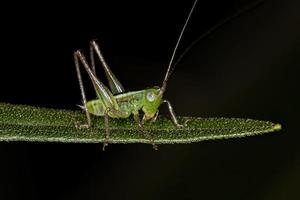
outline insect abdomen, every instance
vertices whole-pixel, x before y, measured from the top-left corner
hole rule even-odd
[[[104,104],[103,104],[101,100],[90,100],[92,101],[88,101],[86,105],[87,109],[88,112],[94,115],[99,116],[104,116],[105,110]]]

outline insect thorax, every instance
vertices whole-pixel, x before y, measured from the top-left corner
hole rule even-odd
[[[121,111],[132,113],[136,113],[141,109],[142,109],[144,103],[144,99],[145,91],[143,90],[139,91],[129,92],[121,94],[115,96],[118,106]]]

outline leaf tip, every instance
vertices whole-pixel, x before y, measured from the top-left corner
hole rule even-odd
[[[282,129],[282,128],[281,124],[275,124],[273,127],[274,132],[275,131],[278,131]]]

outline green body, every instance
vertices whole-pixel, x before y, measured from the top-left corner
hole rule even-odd
[[[132,114],[138,125],[144,133],[149,136],[143,129],[143,121],[151,119],[155,121],[158,115],[158,108],[162,103],[166,103],[172,120],[175,126],[179,128],[186,126],[186,122],[183,124],[179,124],[172,107],[169,101],[161,99],[166,89],[167,83],[172,71],[172,65],[175,54],[183,33],[195,6],[198,0],[195,0],[192,8],[182,29],[174,49],[161,87],[155,87],[143,90],[131,92],[126,92],[120,81],[115,76],[105,61],[104,58],[96,41],[91,41],[90,46],[90,59],[91,65],[89,65],[87,60],[83,54],[78,49],[74,54],[74,60],[81,93],[84,105],[79,107],[85,110],[87,118],[87,124],[78,127],[91,127],[91,121],[90,114],[97,116],[104,116],[106,138],[103,148],[103,150],[108,143],[109,134],[108,117],[115,118],[127,118]],[[91,80],[98,98],[90,101],[86,100],[83,83],[80,70],[80,63],[83,65]],[[98,78],[96,74],[94,55],[95,52],[100,60],[109,84],[109,88],[104,85]],[[145,113],[142,122],[139,117],[139,112],[141,109]],[[149,138],[153,145],[154,149],[158,149],[157,148],[151,135]]]
[[[101,97],[101,95],[99,99],[92,100],[87,102],[86,108],[89,113],[98,116],[104,116],[106,111],[111,118],[126,118],[133,114],[138,114],[141,109],[144,113],[145,119],[150,119],[154,117],[161,103],[161,98],[159,94],[160,88],[151,88],[149,89],[124,93],[113,96],[116,102],[114,108],[122,113],[121,115],[117,112],[109,111]]]

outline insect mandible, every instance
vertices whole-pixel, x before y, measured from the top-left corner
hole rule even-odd
[[[174,111],[169,101],[162,98],[166,89],[167,83],[172,71],[173,61],[176,51],[186,27],[197,2],[197,0],[195,0],[181,31],[174,49],[161,87],[154,87],[142,90],[130,92],[126,92],[122,85],[112,72],[106,62],[102,54],[98,45],[94,40],[90,42],[90,66],[81,50],[74,51],[74,60],[78,79],[83,102],[83,106],[79,106],[86,112],[87,122],[88,123],[79,125],[80,128],[84,127],[88,128],[92,126],[90,114],[97,116],[103,116],[105,123],[105,141],[103,145],[103,151],[108,144],[109,140],[109,129],[108,118],[127,118],[133,115],[133,117],[144,134],[148,137],[152,144],[154,149],[157,149],[152,136],[143,129],[143,125],[146,120],[156,121],[159,112],[158,109],[161,104],[166,104],[170,114],[172,122],[177,128],[181,128],[187,125],[186,122],[180,124],[177,119]],[[88,101],[87,102],[80,70],[80,62],[88,74],[91,80],[97,96],[97,99]],[[96,76],[94,53],[96,53],[104,69],[109,84],[109,88],[104,85]],[[142,120],[139,117],[139,111],[142,110],[144,114]]]

